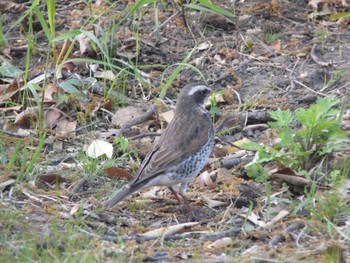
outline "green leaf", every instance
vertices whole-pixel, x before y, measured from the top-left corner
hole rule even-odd
[[[288,127],[293,120],[293,116],[292,112],[288,109],[285,111],[278,109],[279,110],[269,112],[269,115],[277,122],[269,122],[270,127],[275,128],[284,127]]]
[[[192,4],[184,5],[189,8],[194,9],[201,11],[208,11],[212,12],[228,17],[235,17],[235,15],[233,13],[226,10],[218,6],[213,4],[207,0],[198,0],[198,2],[202,5],[194,5]]]
[[[69,38],[73,38],[83,33],[82,32],[81,30],[72,30],[68,32],[66,32],[52,39],[53,42],[61,41]]]
[[[22,76],[23,75],[23,71],[16,67],[11,65],[3,65],[1,66],[0,67],[0,74],[5,77],[16,78],[18,78]]]
[[[244,144],[240,147],[243,149],[253,151],[266,151],[266,150],[265,146],[259,144],[254,142],[249,142]]]
[[[126,150],[127,152],[128,144],[128,139],[123,137],[120,137],[115,139],[115,143],[119,144],[125,154]]]
[[[80,80],[74,79],[69,79],[59,84],[59,87],[63,89],[66,92],[70,94],[75,94],[80,93],[82,92],[75,87],[75,86],[80,87],[82,86],[82,84]]]
[[[350,12],[340,12],[338,13],[337,13],[330,15],[330,21],[336,21],[342,18],[345,18],[350,17]]]

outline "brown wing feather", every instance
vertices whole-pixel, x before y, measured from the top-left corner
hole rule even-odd
[[[162,172],[173,165],[180,163],[188,156],[192,154],[207,142],[209,134],[212,129],[211,120],[207,115],[201,112],[198,112],[195,117],[197,125],[193,125],[194,116],[175,116],[174,120],[169,125],[162,134],[159,140],[153,148],[151,152],[148,153],[143,162],[139,171],[131,183],[131,186],[142,181],[146,180],[154,175]],[[210,127],[210,129],[204,129],[201,127]]]

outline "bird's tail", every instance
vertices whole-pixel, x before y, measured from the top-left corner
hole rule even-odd
[[[115,196],[109,200],[103,203],[103,206],[106,208],[111,208],[121,201],[127,197],[131,195],[135,192],[141,189],[144,185],[142,184],[137,184],[130,187],[126,188],[121,191]]]

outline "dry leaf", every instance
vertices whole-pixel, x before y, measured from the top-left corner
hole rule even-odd
[[[57,122],[61,115],[61,112],[55,109],[50,109],[46,112],[44,120],[44,127],[47,128],[51,129],[56,126]]]
[[[81,206],[78,204],[75,205],[71,208],[70,215],[73,216],[78,212]]]
[[[207,203],[208,207],[213,208],[222,206],[227,205],[227,203],[211,199],[203,195],[202,194],[201,199]]]
[[[287,216],[289,215],[289,211],[283,210],[279,212],[272,220],[267,223],[266,223],[265,227],[269,227],[273,225],[277,222],[281,220]]]
[[[61,119],[57,124],[56,131],[57,135],[66,135],[70,133],[74,134],[76,133],[72,133],[76,130],[76,121],[69,121],[66,119]]]
[[[132,179],[133,177],[129,172],[120,168],[116,167],[110,167],[106,169],[106,172],[108,176],[114,176],[123,178]]]
[[[213,182],[212,178],[215,174],[216,176],[216,171],[212,171],[210,174],[208,171],[204,171],[204,172],[200,174],[197,178],[197,182],[201,185],[207,186],[210,189],[215,189],[216,187],[216,186]]]
[[[142,236],[147,237],[160,237],[166,235],[174,234],[192,227],[195,226],[199,225],[199,223],[197,222],[187,222],[189,223],[184,223],[167,227],[163,227],[149,231],[143,234],[139,234]]]
[[[225,94],[219,94],[221,93],[213,95],[210,97],[214,96],[217,104],[225,102],[224,95]],[[206,107],[212,106],[211,105],[211,101],[212,100],[208,99],[205,105],[206,105]]]
[[[127,107],[119,109],[112,117],[112,123],[114,126],[121,127],[123,126],[132,119],[139,116],[144,113],[142,109],[137,107],[131,106],[127,106]]]
[[[171,111],[164,112],[160,114],[159,115],[160,120],[163,121],[164,121],[169,124],[172,120],[174,116],[174,112],[173,110],[169,110]]]
[[[15,13],[19,15],[21,13],[22,13],[28,9],[28,7],[26,5],[22,4],[18,4],[11,1],[0,1],[0,11],[2,12]]]
[[[209,245],[208,244],[208,249],[215,250],[224,248],[232,244],[233,244],[233,239],[229,237],[225,237],[221,239],[219,239],[215,241]]]
[[[70,46],[72,42],[70,39],[65,39],[64,43],[62,47],[59,55],[57,60],[58,62],[62,62],[62,61],[66,55],[68,50],[69,50]]]
[[[59,175],[57,174],[52,173],[48,174],[39,175],[36,180],[39,180],[43,182],[47,183],[51,185],[60,184],[67,181],[66,179]]]
[[[110,70],[105,70],[107,71],[97,71],[94,73],[94,77],[97,78],[103,79],[112,80],[112,81],[116,79],[116,75]]]
[[[251,222],[256,225],[260,226],[261,227],[265,227],[266,225],[267,224],[263,221],[259,219],[261,218],[253,212],[251,212],[248,216],[244,213],[245,214],[240,214],[241,217],[246,218]]]
[[[11,80],[11,83],[5,84],[1,84],[0,87],[0,103],[1,103],[10,99],[13,95],[17,93],[19,89],[23,84],[22,82],[19,83],[15,80]],[[3,82],[5,81],[3,80],[2,80]]]
[[[29,128],[30,128],[30,121],[36,121],[36,117],[38,116],[38,107],[29,107],[16,116],[14,123],[15,125],[24,127]]]
[[[44,102],[53,102],[54,100],[53,95],[58,93],[58,85],[55,83],[51,82],[47,82],[45,86]]]
[[[81,34],[78,38],[78,42],[80,46],[79,45],[80,53],[83,55],[94,54],[92,46],[90,42],[90,38],[85,35],[86,34]],[[91,33],[93,33],[92,31]]]
[[[211,47],[213,45],[209,42],[202,42],[204,43],[200,43],[197,47],[198,50],[200,51],[205,50]]]

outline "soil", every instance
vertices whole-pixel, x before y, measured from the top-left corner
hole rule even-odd
[[[56,126],[46,127],[47,135],[45,145],[32,173],[19,184],[12,183],[1,188],[1,214],[16,209],[22,211],[17,223],[13,227],[12,236],[28,231],[39,237],[44,228],[49,230],[59,221],[59,231],[66,232],[65,223],[80,219],[85,237],[92,239],[94,248],[105,247],[98,252],[104,256],[102,261],[183,262],[287,262],[327,262],[327,257],[337,257],[340,262],[350,262],[349,237],[349,224],[350,216],[347,211],[334,226],[334,232],[330,235],[324,222],[315,217],[312,212],[296,208],[305,196],[303,190],[292,191],[272,180],[271,192],[276,197],[270,205],[266,197],[268,189],[265,184],[257,183],[246,177],[244,171],[245,160],[227,168],[219,158],[236,153],[231,144],[247,136],[252,140],[265,143],[271,140],[266,123],[269,119],[267,112],[278,109],[294,109],[311,106],[318,97],[334,95],[348,105],[350,98],[350,17],[331,21],[330,14],[321,14],[328,10],[331,14],[350,11],[341,1],[317,1],[317,10],[307,1],[237,1],[235,8],[236,17],[228,18],[214,12],[201,12],[185,5],[183,11],[177,1],[159,1],[155,4],[148,4],[124,20],[125,10],[134,1],[116,1],[111,8],[96,1],[92,6],[96,20],[89,24],[90,8],[81,1],[57,1],[56,31],[57,35],[82,27],[91,32],[107,47],[113,64],[129,70],[132,74],[121,74],[117,81],[96,78],[96,82],[84,90],[85,96],[69,96],[67,90],[57,92],[62,96],[66,95],[66,104],[54,99],[45,103],[45,110],[56,107],[71,121],[77,121],[72,133],[60,135]],[[176,200],[167,189],[157,187],[143,191],[127,199],[111,210],[103,210],[100,205],[128,181],[120,173],[133,174],[157,136],[147,136],[129,141],[129,149],[125,152],[115,144],[113,161],[88,159],[84,151],[93,139],[101,139],[115,143],[115,134],[128,119],[121,121],[117,111],[127,105],[136,108],[134,115],[142,114],[153,104],[157,105],[158,114],[151,114],[147,119],[122,134],[129,138],[147,133],[158,133],[166,124],[160,114],[172,108],[178,93],[185,84],[203,80],[215,91],[221,91],[225,94],[218,99],[219,114],[214,117],[216,128],[225,119],[220,130],[237,127],[223,136],[217,136],[215,147],[208,164],[203,171],[214,173],[196,178],[188,191],[189,202],[195,215],[194,221],[187,210],[177,204]],[[27,44],[28,19],[24,19],[20,25],[8,31],[21,14],[5,13],[3,17],[3,28],[9,45],[1,50],[9,63],[24,71],[26,63],[26,49],[19,51],[18,47]],[[18,142],[31,147],[38,145],[38,136],[14,137],[19,127],[6,128],[16,115],[22,112],[33,102],[27,101],[24,106],[10,111],[2,101],[1,108],[4,119],[0,123],[4,131],[1,140],[8,145],[6,152],[8,161]],[[43,74],[49,45],[40,24],[34,16],[33,28],[36,47],[30,58],[29,80]],[[64,65],[61,77],[53,75],[46,81],[57,85],[69,79],[79,79],[86,83],[96,74],[89,63],[73,61]],[[70,57],[102,60],[103,56],[98,47],[78,41]],[[141,235],[151,230],[195,221],[199,224],[184,226],[181,231],[157,236]],[[163,98],[158,95],[181,62],[186,64],[180,74],[176,76]],[[19,125],[22,129],[37,132],[38,123],[32,118]],[[4,173],[1,183],[16,179],[20,169]],[[162,23],[178,12],[178,16],[155,31],[155,16]],[[227,10],[232,10],[232,1],[210,1]],[[263,129],[245,133],[244,127],[254,124],[265,125]],[[105,171],[108,165],[123,169],[112,176]],[[288,212],[281,219],[268,225],[262,225],[284,211]],[[57,56],[64,48],[63,41],[56,41]],[[245,215],[250,209],[257,217],[255,221]],[[137,65],[139,77],[126,65]],[[106,111],[115,112],[117,126]],[[18,93],[11,100],[21,102]],[[215,207],[208,200],[222,202]],[[50,62],[50,71],[56,69],[55,64]],[[349,158],[349,152],[344,152],[343,159]],[[100,64],[98,71],[102,72],[106,69]],[[349,131],[350,127],[345,122],[344,129]],[[252,152],[244,157],[254,157]],[[350,115],[348,106],[345,115]],[[184,61],[191,52],[190,59]]]

